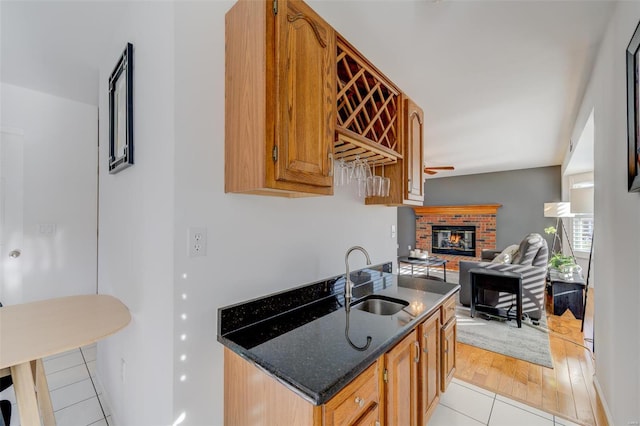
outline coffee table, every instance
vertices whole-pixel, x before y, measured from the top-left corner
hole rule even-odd
[[[131,316],[126,306],[116,298],[108,295],[81,295],[45,300],[36,302],[0,307],[0,334],[2,338],[0,346],[0,376],[11,373],[22,425],[40,425],[42,420],[45,426],[56,424],[42,361],[42,358],[90,344],[108,336],[123,328],[130,322]]]
[[[427,278],[432,278],[429,274],[429,267],[442,266],[443,268],[443,275],[445,283],[446,281],[446,265],[448,260],[440,258],[433,256],[426,259],[422,259],[412,258],[407,256],[398,257],[398,262],[412,265],[411,266],[411,275],[414,276],[414,265],[419,265],[427,268]]]

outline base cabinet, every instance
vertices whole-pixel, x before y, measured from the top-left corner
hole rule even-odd
[[[438,313],[433,315],[423,322],[419,327],[419,336],[421,343],[421,356],[419,377],[420,381],[419,393],[420,397],[420,425],[425,425],[435,409],[440,399],[440,315]]]
[[[354,379],[330,400],[321,406],[315,406],[302,398],[266,373],[230,350],[225,348],[225,375],[224,379],[225,401],[225,426],[238,426],[252,424],[326,426],[410,426],[425,425],[454,374],[456,361],[456,335],[455,296],[452,296],[397,344]]]
[[[354,425],[361,426],[380,426],[381,424],[380,419],[379,421],[380,415],[380,411],[377,405],[364,414],[362,417],[360,417]]]
[[[441,370],[442,374],[441,385],[441,391],[444,392],[451,381],[454,375],[456,367],[456,348],[457,326],[457,322],[454,316],[448,323],[443,326],[441,332],[442,348],[441,361],[442,359]]]
[[[386,426],[413,426],[418,424],[418,366],[420,359],[420,350],[417,331],[415,330],[384,355],[385,363],[386,390],[385,394],[386,408]]]
[[[347,425],[370,426],[375,426],[380,421],[379,414],[380,416],[379,404],[380,400],[379,383],[379,360],[362,373],[328,402],[323,407],[323,426],[330,426]]]

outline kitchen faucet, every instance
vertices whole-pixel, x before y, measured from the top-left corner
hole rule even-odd
[[[368,253],[363,247],[359,246],[353,246],[346,251],[345,258],[346,273],[345,284],[345,296],[344,294],[345,302],[345,308],[348,312],[350,309],[350,304],[352,296],[352,290],[353,284],[350,279],[349,262],[348,263],[349,256],[354,250],[358,250],[362,252],[366,257],[367,265],[371,265],[371,261]]]

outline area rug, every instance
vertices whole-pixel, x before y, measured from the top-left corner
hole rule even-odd
[[[457,341],[466,344],[526,361],[546,367],[553,368],[548,335],[544,330],[546,326],[546,318],[542,318],[538,327],[533,326],[530,321],[522,321],[522,328],[518,328],[515,320],[508,321],[496,319],[487,320],[483,318],[483,314],[479,313],[471,319],[469,308],[458,305],[456,309],[457,325]]]

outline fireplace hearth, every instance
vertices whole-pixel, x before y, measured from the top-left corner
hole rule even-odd
[[[462,256],[475,257],[476,235],[476,226],[465,226],[455,225],[451,226],[445,225],[432,225],[432,253],[456,255]]]

